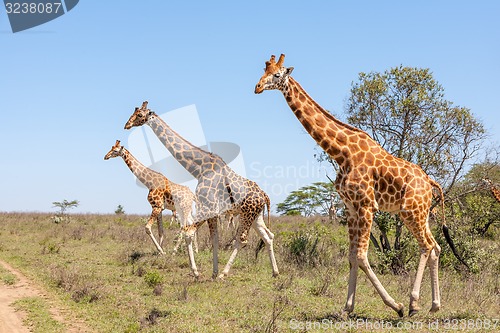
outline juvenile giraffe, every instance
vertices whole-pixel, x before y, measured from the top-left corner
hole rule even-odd
[[[410,300],[409,315],[415,314],[420,308],[418,304],[421,283],[425,266],[429,265],[431,278],[432,298],[431,313],[440,309],[440,298],[438,276],[438,260],[441,250],[431,233],[428,223],[428,217],[433,195],[433,189],[437,189],[444,210],[443,192],[439,184],[433,180],[417,165],[393,156],[385,150],[365,132],[338,120],[311,98],[301,86],[290,75],[294,67],[283,67],[284,55],[282,54],[276,64],[274,54],[266,64],[265,72],[255,87],[255,93],[259,94],[266,90],[278,89],[282,92],[290,108],[314,140],[335,160],[339,167],[335,184],[337,191],[345,204],[348,224],[350,249],[349,254],[350,271],[347,300],[344,309],[348,314],[354,310],[358,266],[363,270],[385,303],[403,317],[403,303],[397,303],[386,291],[371,268],[367,258],[371,227],[374,213],[378,210],[399,214],[404,223],[417,240],[420,248],[420,259]],[[448,237],[447,229],[443,218],[443,230]]]
[[[193,223],[192,216],[192,207],[195,197],[189,188],[172,182],[160,173],[148,168],[141,163],[125,148],[121,145],[118,139],[115,144],[105,156],[105,160],[117,157],[121,157],[132,172],[149,190],[148,196],[148,200],[152,208],[152,212],[146,226],[146,232],[151,238],[158,251],[162,254],[165,254],[162,248],[164,233],[162,219],[162,211],[165,209],[176,211],[182,228]],[[159,242],[154,238],[151,228],[156,220],[158,226]],[[178,240],[176,247],[180,244]]]
[[[217,155],[203,150],[186,140],[173,130],[159,117],[146,106],[149,102],[145,101],[140,108],[137,107],[125,126],[126,129],[147,124],[173,156],[190,174],[199,181],[195,192],[197,201],[194,223],[191,227],[185,227],[188,245],[192,234],[203,222],[208,221],[213,250],[213,278],[223,278],[227,276],[239,250],[247,242],[247,238],[250,227],[254,228],[266,245],[272,266],[273,276],[277,276],[279,273],[274,255],[273,242],[274,236],[264,223],[263,214],[266,203],[269,212],[269,200],[267,195],[256,183],[237,174]],[[233,251],[222,273],[218,276],[218,234],[217,227],[218,217],[227,212],[239,215],[239,224],[236,241]],[[190,264],[194,275],[199,276],[194,258],[190,252]]]

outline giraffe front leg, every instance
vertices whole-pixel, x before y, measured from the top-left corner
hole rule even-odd
[[[200,276],[199,272],[198,272],[194,256],[193,249],[193,235],[196,231],[196,226],[187,226],[183,228],[183,232],[186,244],[190,266],[192,272],[194,276],[198,279]]]
[[[208,221],[210,236],[212,242],[213,258],[213,270],[212,279],[216,279],[218,276],[218,249],[219,245],[218,236],[217,222],[217,218],[210,218]]]
[[[182,231],[181,231],[177,234],[175,244],[172,254],[173,255],[177,254],[179,248],[181,244],[183,237]]]
[[[352,227],[356,221],[354,211],[352,206],[347,206],[346,212],[349,229],[349,244],[350,248],[349,253],[349,273],[348,288],[347,299],[343,311],[344,314],[349,314],[353,312],[355,304],[355,297],[357,282],[358,267],[357,256],[357,231]]]
[[[157,207],[154,207],[151,215],[145,227],[147,235],[148,234],[149,235],[160,254],[165,254],[165,253],[160,245],[154,236],[151,229],[153,224],[158,219],[158,215],[161,214],[162,209]]]
[[[162,249],[162,247],[164,239],[164,231],[162,219],[162,213],[161,210],[157,217],[157,223],[159,239],[159,244]]]
[[[357,261],[359,266],[366,274],[381,297],[384,303],[398,313],[399,317],[403,317],[404,313],[404,305],[401,303],[397,303],[388,293],[380,282],[370,266],[365,252],[360,254],[358,251]]]
[[[198,231],[197,229],[193,236],[193,248],[195,253],[198,253],[199,252],[198,241]]]
[[[401,303],[397,303],[388,293],[372,270],[367,257],[367,253],[370,239],[370,233],[373,217],[374,208],[370,206],[362,206],[357,208],[357,220],[355,225],[349,228],[352,246],[351,249],[351,257],[356,249],[356,256],[357,264],[366,275],[382,299],[384,303],[398,313],[399,317],[403,317],[404,313],[404,305]]]
[[[353,312],[355,303],[355,296],[357,281],[358,266],[357,257],[357,251],[358,250],[351,248],[349,256],[349,265],[350,269],[349,271],[348,290],[347,299],[343,311],[348,314]]]

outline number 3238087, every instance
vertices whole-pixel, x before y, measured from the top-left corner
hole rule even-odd
[[[15,2],[11,3],[7,2],[9,3],[5,3],[5,6],[7,14],[57,14],[61,9],[62,11],[61,5],[62,6],[61,2],[46,3],[26,2]]]

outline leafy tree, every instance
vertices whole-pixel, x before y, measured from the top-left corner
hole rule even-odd
[[[79,200],[75,200],[69,201],[65,199],[61,202],[52,202],[54,208],[55,207],[56,207],[60,209],[52,218],[55,223],[59,223],[61,222],[68,221],[69,223],[69,215],[66,213],[68,209],[76,208],[79,204]]]
[[[430,176],[443,185],[445,193],[449,193],[466,172],[467,165],[477,157],[486,138],[485,130],[481,122],[475,118],[468,108],[457,106],[444,98],[444,89],[433,77],[429,69],[423,69],[399,66],[382,72],[360,73],[357,82],[353,82],[345,107],[347,122],[367,132],[383,147],[392,154],[421,166]],[[404,255],[410,244],[404,241],[403,223],[399,218],[380,212],[375,215],[374,221],[380,232],[379,239],[371,234],[372,244],[384,254],[392,258],[390,265],[393,272],[403,272],[407,261]],[[388,234],[394,230],[394,240],[391,247]],[[330,161],[336,167],[332,160],[323,154],[317,159]]]
[[[465,229],[469,235],[473,235],[495,237],[495,232],[490,229],[500,224],[500,205],[492,195],[490,185],[482,180],[489,179],[494,186],[500,184],[500,164],[487,161],[479,164],[475,164],[466,175],[462,181],[458,183],[449,195],[449,214],[452,219],[460,224],[460,227]]]
[[[302,187],[299,190],[293,191],[288,195],[284,202],[277,204],[277,212],[283,215],[301,215],[305,216],[320,215],[328,215],[332,202],[337,204],[340,200],[336,194],[334,186],[331,182],[316,182],[312,184]],[[334,194],[333,201],[332,200],[332,194]]]
[[[444,89],[433,77],[429,69],[423,69],[399,66],[381,73],[359,73],[359,81],[352,84],[351,92],[346,105],[347,119],[349,123],[366,131],[390,153],[418,165],[434,179],[445,186],[447,193],[466,172],[467,162],[476,157],[486,137],[484,126],[471,112],[468,108],[457,106],[444,98]]]

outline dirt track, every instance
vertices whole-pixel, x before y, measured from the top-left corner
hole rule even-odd
[[[50,307],[50,313],[54,319],[63,323],[66,327],[68,332],[89,332],[89,330],[81,323],[72,319],[70,324],[62,314],[62,310],[53,306],[45,293],[31,282],[22,274],[4,261],[0,260],[0,265],[7,270],[8,270],[17,277],[16,283],[11,286],[0,282],[0,333],[27,333],[31,331],[23,323],[24,314],[15,310],[12,306],[12,303],[19,299],[27,297],[41,297],[46,300]]]

